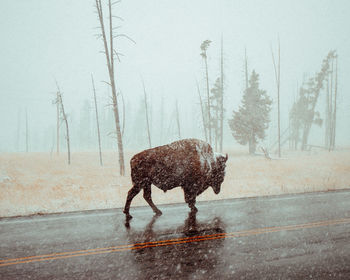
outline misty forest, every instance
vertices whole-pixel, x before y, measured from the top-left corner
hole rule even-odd
[[[25,2],[16,13],[18,3],[7,1],[2,4],[2,54],[0,95],[1,107],[0,170],[1,216],[6,216],[74,210],[121,207],[131,185],[129,160],[137,152],[187,138],[200,139],[210,144],[214,151],[229,155],[224,185],[219,196],[204,192],[198,199],[205,200],[272,194],[305,192],[349,187],[350,149],[349,111],[350,101],[346,76],[349,72],[349,39],[344,29],[348,22],[344,1],[327,1],[289,2],[269,1],[270,4],[252,1],[219,1],[215,4],[208,1],[148,2],[96,0],[89,4],[84,1],[48,3],[40,1],[35,9],[31,8],[26,12]],[[155,200],[161,203],[182,201],[182,193],[159,195],[155,189]],[[135,205],[144,205],[145,201],[135,199]]]

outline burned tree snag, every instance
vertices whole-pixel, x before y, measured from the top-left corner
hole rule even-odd
[[[211,144],[212,137],[211,136],[211,119],[210,106],[211,108],[210,101],[210,95],[208,70],[207,57],[207,49],[209,46],[211,42],[210,40],[205,40],[201,45],[200,47],[202,52],[201,53],[200,55],[203,57],[205,64],[205,74],[206,72],[205,78],[206,82],[207,100],[207,118],[208,118],[207,122],[208,136],[209,144]]]
[[[148,106],[147,99],[147,95],[144,83],[142,80],[143,85],[144,97],[145,109],[146,119],[147,131],[149,146],[150,149],[152,147],[151,142],[150,127],[149,123]]]
[[[115,123],[117,138],[118,149],[119,157],[120,175],[125,175],[125,169],[124,156],[122,136],[121,132],[119,114],[117,95],[116,90],[116,86],[114,74],[114,56],[115,54],[118,58],[118,54],[115,50],[113,46],[113,41],[114,37],[118,36],[122,36],[127,37],[126,35],[122,34],[113,35],[112,12],[112,5],[111,0],[108,1],[109,23],[109,47],[108,44],[107,37],[105,27],[101,0],[95,0],[101,32],[100,36],[101,35],[104,46],[104,51],[106,58],[108,71],[110,80],[110,84],[112,91],[112,96],[113,108]]]
[[[277,91],[277,99],[278,117],[278,156],[281,157],[281,146],[280,123],[280,42],[278,39],[278,63],[276,67],[276,64],[274,54],[272,48],[271,49],[273,63],[275,75]]]
[[[103,164],[101,148],[100,128],[99,123],[99,119],[97,105],[96,94],[94,81],[92,73],[91,75],[93,91],[94,100],[95,110],[96,121],[97,129],[98,143],[99,149],[99,153],[100,165],[102,166]]]
[[[59,104],[61,115],[61,117],[66,127],[66,136],[67,146],[68,164],[72,163],[71,162],[70,145],[69,131],[69,127],[66,113],[65,112],[62,98],[62,94],[61,92],[58,84],[56,80],[57,92],[57,101]]]
[[[200,103],[202,119],[204,133],[205,137],[205,140],[207,143],[208,139],[206,126],[205,115],[204,109],[203,105],[204,107],[202,100],[199,87],[198,83],[196,80],[197,90],[198,94]]]

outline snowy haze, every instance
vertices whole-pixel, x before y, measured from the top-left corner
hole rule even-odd
[[[177,139],[175,115],[175,101],[179,104],[182,137],[203,138],[201,118],[196,86],[197,78],[203,98],[205,89],[203,60],[200,55],[200,44],[207,39],[213,41],[208,50],[210,88],[220,73],[220,41],[222,35],[224,44],[225,100],[225,146],[236,145],[226,121],[240,104],[244,86],[243,60],[245,47],[247,51],[249,71],[255,69],[260,76],[260,85],[274,101],[270,125],[265,142],[269,144],[275,142],[277,131],[276,106],[276,89],[270,47],[276,52],[279,37],[281,44],[281,130],[288,128],[288,114],[302,81],[320,71],[322,61],[330,50],[335,49],[339,55],[338,72],[337,144],[343,146],[350,145],[350,94],[350,86],[346,82],[350,72],[350,2],[345,0],[331,1],[318,0],[300,1],[251,1],[205,0],[187,1],[151,0],[145,1],[125,0],[114,7],[114,13],[125,20],[114,25],[123,25],[119,31],[130,36],[136,44],[122,38],[116,42],[117,49],[124,55],[116,66],[117,87],[124,95],[126,120],[124,142],[127,149],[147,148],[146,122],[143,113],[143,96],[142,79],[145,83],[150,108],[152,144],[157,145]],[[109,134],[114,128],[111,118],[110,91],[107,85],[101,82],[109,79],[101,40],[96,38],[98,21],[93,1],[80,0],[72,1],[19,1],[3,0],[0,4],[1,33],[0,56],[0,152],[25,151],[25,113],[27,109],[29,125],[29,151],[51,151],[55,139],[56,109],[52,103],[56,92],[55,78],[60,85],[71,128],[71,141],[74,150],[97,148],[90,73],[94,75],[100,112],[103,148],[116,148],[115,141]],[[323,145],[324,128],[313,130],[309,143]],[[324,118],[324,93],[321,93],[318,106],[322,118]],[[160,119],[163,101],[164,118]]]

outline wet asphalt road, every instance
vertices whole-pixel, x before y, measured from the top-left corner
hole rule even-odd
[[[161,217],[154,216],[149,207],[131,208],[132,219],[129,228],[125,227],[125,218],[120,209],[107,210],[17,218],[0,219],[0,279],[350,279],[350,191],[334,192],[241,199],[196,203],[199,210],[196,216],[190,215],[185,204],[158,206],[164,212]]]

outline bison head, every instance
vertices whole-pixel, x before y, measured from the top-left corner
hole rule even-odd
[[[220,192],[221,184],[222,184],[224,180],[226,163],[228,157],[227,153],[225,156],[220,154],[219,154],[217,155],[216,156],[216,160],[214,163],[213,169],[212,170],[210,184],[212,187],[215,194],[217,194]]]

